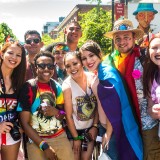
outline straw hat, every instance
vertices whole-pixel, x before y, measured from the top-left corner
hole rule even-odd
[[[144,34],[144,33],[141,29],[137,29],[133,28],[133,25],[131,21],[127,19],[121,19],[116,21],[115,21],[113,29],[113,31],[109,32],[108,32],[104,35],[109,38],[113,39],[114,34],[119,33],[127,32],[129,31],[135,33],[135,38],[138,39],[142,38]]]

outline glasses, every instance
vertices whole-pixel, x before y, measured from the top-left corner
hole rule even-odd
[[[38,39],[30,39],[26,40],[26,44],[31,44],[33,41],[36,45],[37,44],[40,42],[40,39],[36,38]]]
[[[47,67],[48,70],[53,70],[55,66],[54,64],[49,64],[39,63],[41,64],[37,64],[37,66],[39,69],[43,69],[43,70]]]

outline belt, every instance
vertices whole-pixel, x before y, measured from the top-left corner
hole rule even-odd
[[[50,135],[45,135],[47,136],[41,135],[43,136],[40,135],[41,138],[54,138],[62,134],[65,130],[62,128],[56,131],[55,132],[54,134]]]

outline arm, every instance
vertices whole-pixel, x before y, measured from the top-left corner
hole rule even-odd
[[[31,115],[29,111],[22,111],[20,114],[20,120],[22,127],[23,128],[25,133],[38,147],[39,149],[39,144],[43,141],[37,133],[30,125],[30,117]],[[55,152],[51,146],[49,146],[49,148],[45,150],[44,151],[45,154],[47,158],[51,159],[52,160],[56,160],[56,156]]]
[[[66,114],[66,119],[68,128],[71,133],[73,137],[77,137],[78,135],[77,131],[76,130],[76,129],[72,115],[73,111],[72,102],[72,95],[71,90],[67,84],[63,84],[63,88],[64,102],[64,107]],[[74,140],[73,149],[75,154],[79,154],[81,149],[81,142],[80,140],[76,140],[75,142]]]

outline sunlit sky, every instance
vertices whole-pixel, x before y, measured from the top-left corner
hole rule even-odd
[[[74,7],[78,4],[91,4],[85,0],[0,0],[0,23],[4,22],[8,24],[8,25],[12,30],[13,32],[20,41],[23,41],[23,37],[25,32],[30,29],[34,29],[40,32],[41,33],[43,29],[43,25],[45,25],[47,21],[48,22],[57,22],[59,21],[59,17],[66,17]],[[107,4],[108,0],[103,0],[103,4]]]

